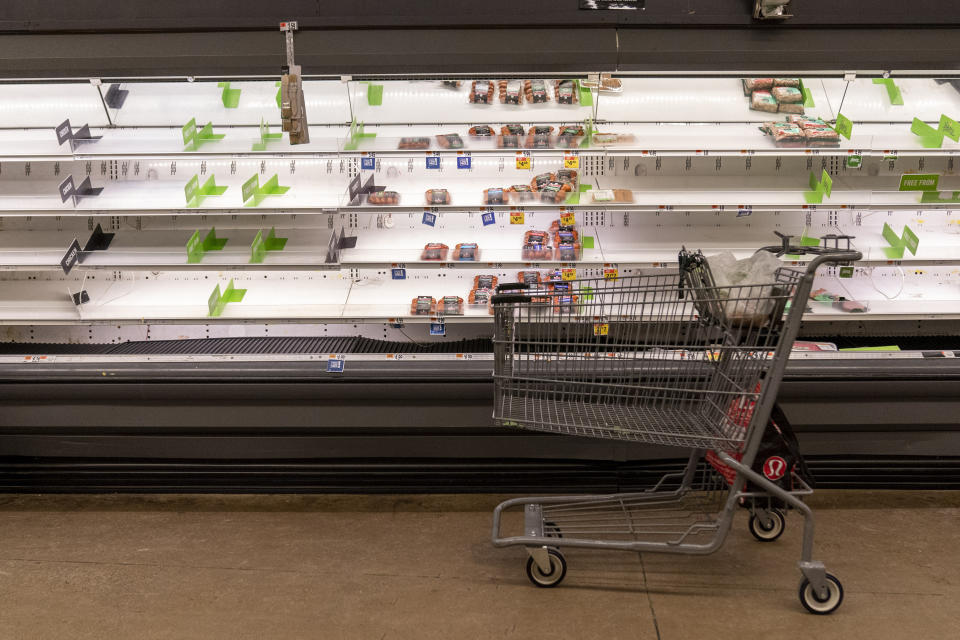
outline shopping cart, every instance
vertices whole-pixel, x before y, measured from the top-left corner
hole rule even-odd
[[[536,586],[553,587],[563,580],[567,566],[560,547],[694,554],[710,554],[722,546],[739,504],[751,509],[750,529],[759,540],[774,540],[784,528],[783,515],[773,504],[784,504],[804,515],[800,599],[809,612],[829,614],[843,602],[842,584],[813,558],[814,521],[811,509],[800,499],[812,490],[797,475],[789,492],[752,469],[817,270],[822,264],[857,261],[863,257],[857,251],[839,250],[812,257],[804,271],[781,266],[767,284],[725,287],[716,286],[707,260],[700,253],[680,252],[679,271],[538,285],[503,285],[494,298],[495,423],[507,427],[686,448],[691,451],[684,472],[666,475],[649,491],[604,495],[532,497],[507,500],[495,508],[492,541],[496,547],[523,545],[528,552],[527,575]],[[502,512],[512,507],[523,507],[523,535],[501,536]],[[716,465],[701,462],[707,453]],[[714,467],[727,471],[728,482]]]

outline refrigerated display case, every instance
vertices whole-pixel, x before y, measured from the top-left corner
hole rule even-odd
[[[623,460],[661,457],[664,451],[495,432],[487,422],[492,324],[487,283],[534,277],[545,283],[671,271],[681,246],[743,258],[766,245],[848,246],[863,253],[862,262],[821,271],[800,332],[804,340],[869,350],[796,351],[788,369],[784,403],[814,455],[960,455],[956,398],[960,351],[960,141],[960,74],[852,72],[683,74],[615,71],[609,77],[569,64],[562,73],[306,76],[303,87],[311,142],[293,146],[281,131],[278,77],[238,75],[0,81],[0,386],[8,457],[163,459]],[[759,111],[746,80],[772,75],[771,84],[793,89]],[[780,260],[802,266],[807,259],[785,250]]]

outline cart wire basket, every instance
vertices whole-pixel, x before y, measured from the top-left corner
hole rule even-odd
[[[718,287],[704,255],[682,250],[677,271],[658,269],[656,274],[500,286],[494,298],[494,422],[502,427],[685,448],[690,453],[684,471],[664,476],[650,491],[604,495],[517,498],[503,502],[494,510],[493,543],[497,547],[519,545],[528,549],[527,575],[536,586],[554,587],[566,576],[566,561],[560,548],[572,547],[693,554],[711,554],[723,544],[738,505],[749,505],[751,530],[758,540],[773,541],[785,527],[784,513],[772,505],[784,504],[804,514],[800,600],[809,611],[825,615],[839,607],[843,597],[842,584],[813,558],[814,514],[801,498],[812,490],[796,475],[791,490],[786,490],[751,469],[819,266],[861,259],[857,251],[837,251],[813,257],[804,269],[780,267],[767,283]],[[502,513],[512,508],[523,508],[523,535],[501,535]],[[731,482],[702,461],[707,452],[715,464],[724,465]]]

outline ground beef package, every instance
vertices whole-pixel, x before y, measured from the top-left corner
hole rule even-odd
[[[751,110],[764,111],[774,113],[778,111],[778,105],[777,101],[769,91],[754,91],[751,97]]]

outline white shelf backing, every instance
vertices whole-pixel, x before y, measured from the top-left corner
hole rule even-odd
[[[80,127],[86,124],[92,126],[107,126],[109,122],[96,86],[86,82],[70,83],[40,83],[16,84],[0,83],[0,127],[7,128],[38,127],[48,127],[52,129],[68,118],[75,127]]]
[[[230,88],[241,90],[237,108],[228,108],[223,105],[221,97],[222,91],[217,82],[159,82],[123,83],[120,88],[130,91],[122,108],[111,110],[112,123],[122,126],[170,126],[181,127],[194,117],[201,126],[211,121],[215,125],[259,125],[262,119],[279,131],[280,116],[276,98],[278,81],[230,81]],[[347,92],[344,84],[338,81],[305,81],[304,92],[308,122],[315,124],[347,124],[351,118]]]
[[[750,96],[744,96],[742,82],[739,78],[702,78],[622,78],[623,90],[619,93],[601,92],[597,103],[597,117],[599,121],[616,122],[735,122],[739,123],[752,122],[757,123],[775,119],[779,114],[750,110]],[[835,117],[820,80],[816,79],[804,79],[804,86],[810,90],[816,106],[805,109],[805,115],[829,120]]]
[[[518,122],[581,122],[593,116],[593,106],[584,106],[578,102],[574,104],[558,104],[553,93],[553,80],[547,80],[550,99],[547,103],[530,104],[525,102],[519,105],[500,104],[496,90],[491,104],[473,104],[468,101],[471,81],[466,79],[458,89],[450,89],[437,80],[387,81],[375,83],[383,86],[382,105],[372,107],[367,100],[368,84],[360,82],[350,82],[351,100],[354,115],[357,121],[371,124],[440,123],[488,124]]]
[[[858,127],[857,122],[897,122],[909,125],[915,117],[931,122],[938,122],[942,113],[956,120],[960,115],[960,92],[949,84],[938,84],[934,79],[912,78],[892,78],[901,93],[904,105],[892,105],[885,84],[873,84],[872,78],[858,78],[849,83],[841,79],[832,78],[821,80],[828,95],[832,108],[842,113],[854,122],[854,132]]]

